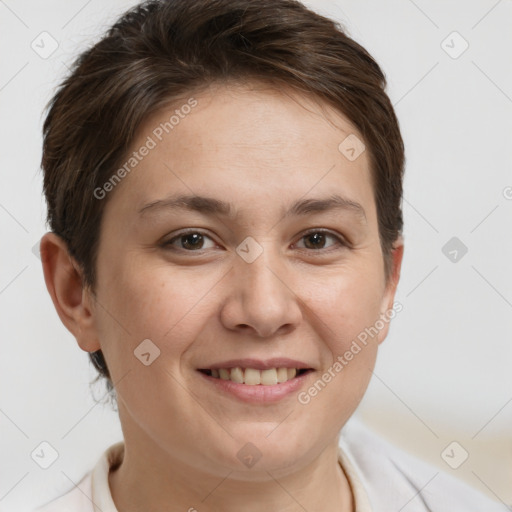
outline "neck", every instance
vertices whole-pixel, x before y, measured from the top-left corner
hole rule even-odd
[[[276,476],[276,472],[251,470],[251,480],[240,478],[240,472],[227,470],[216,473],[204,470],[198,463],[193,465],[171,454],[158,445],[140,430],[135,432],[124,428],[125,440],[124,458],[118,468],[109,474],[109,483],[113,499],[118,512],[149,512],[165,510],[171,511],[210,512],[221,510],[225,512],[258,512],[262,510],[278,510],[284,512],[303,512],[307,510],[321,510],[325,512],[354,512],[352,493],[347,478],[338,461],[338,439],[334,439],[315,459],[295,470]]]

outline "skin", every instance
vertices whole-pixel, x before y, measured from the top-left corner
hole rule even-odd
[[[41,247],[46,284],[61,319],[84,351],[103,350],[116,390],[126,449],[122,465],[108,477],[114,501],[120,512],[164,510],[233,511],[298,510],[353,511],[354,505],[349,483],[337,460],[338,432],[353,413],[367,389],[380,343],[386,338],[390,322],[306,405],[299,403],[296,392],[274,404],[248,404],[218,393],[196,370],[227,359],[286,357],[303,361],[315,369],[299,391],[307,390],[350,346],[355,338],[392,308],[403,255],[402,238],[394,245],[392,277],[386,283],[367,150],[350,162],[337,148],[350,132],[362,138],[346,118],[328,106],[283,90],[277,91],[254,82],[249,85],[217,85],[194,95],[199,104],[110,192],[101,227],[95,296],[83,283],[78,265],[70,258],[62,241],[50,232],[43,237]],[[180,210],[138,211],[146,204],[175,193],[198,194],[229,201],[238,212],[237,218]],[[282,211],[298,199],[328,197],[335,192],[363,205],[366,219],[361,220],[351,211],[333,210],[283,218]],[[157,112],[146,120],[131,148],[138,149],[161,122],[167,121],[179,104]],[[134,349],[147,338],[160,349],[160,356],[147,367],[134,356]],[[254,262],[248,264],[235,250],[250,235],[264,250]],[[262,456],[252,468],[245,467],[235,455],[249,441],[257,447]],[[177,234],[185,228],[196,228],[206,236],[198,248]],[[303,233],[313,228],[329,230],[330,234],[318,242]],[[343,246],[334,236],[338,235],[348,243]],[[174,239],[172,247],[162,243]]]

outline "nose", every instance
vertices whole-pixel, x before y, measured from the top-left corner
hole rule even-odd
[[[264,338],[270,337],[291,332],[298,326],[302,318],[302,314],[297,287],[297,277],[292,270],[279,261],[279,255],[271,254],[270,250],[265,249],[251,264],[240,257],[236,258],[233,270],[229,273],[230,277],[227,296],[221,311],[221,321],[227,329],[240,331],[246,335],[251,334]]]

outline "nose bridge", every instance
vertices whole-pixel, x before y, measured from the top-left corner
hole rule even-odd
[[[246,326],[252,327],[260,336],[269,336],[285,326],[289,328],[300,321],[300,312],[291,282],[287,283],[290,274],[286,271],[286,267],[281,262],[279,252],[272,248],[272,242],[270,237],[266,242],[258,240],[259,254],[253,259],[245,256],[258,248],[249,241],[247,246],[240,244],[234,270],[232,294],[228,302],[229,311],[225,314],[231,328]],[[246,252],[239,251],[246,248]]]
[[[245,260],[241,256],[242,261],[237,261],[241,283],[244,284],[243,288],[244,294],[248,297],[252,295],[258,296],[263,294],[275,299],[284,292],[282,280],[276,277],[283,274],[283,267],[279,262],[279,257],[274,249],[271,248],[271,243],[270,241],[263,246],[260,254],[251,262]]]

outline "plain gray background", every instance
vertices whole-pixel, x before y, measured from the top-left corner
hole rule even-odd
[[[401,280],[396,299],[403,304],[380,351],[374,377],[357,415],[377,432],[443,470],[465,480],[493,498],[512,505],[512,271],[512,159],[512,1],[339,0],[305,2],[317,10],[342,22],[350,35],[368,49],[385,71],[406,145],[407,160],[404,201],[405,253]],[[1,355],[0,442],[1,450],[0,510],[24,512],[68,490],[92,467],[105,448],[122,437],[116,413],[92,400],[89,383],[95,375],[85,355],[59,320],[46,290],[36,244],[46,230],[40,168],[42,110],[77,53],[98,37],[120,13],[135,3],[121,0],[20,1],[0,0],[0,125],[1,155],[0,221],[2,229],[2,263],[0,267]],[[30,456],[45,441],[57,451],[58,457],[48,469],[41,468]],[[455,440],[455,459],[466,451],[470,456],[457,470],[450,467],[441,454]],[[100,398],[105,390],[96,386],[93,393]]]

